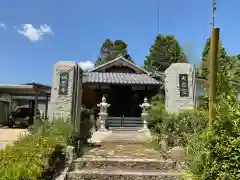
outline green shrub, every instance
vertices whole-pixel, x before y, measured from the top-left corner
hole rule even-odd
[[[73,130],[71,122],[59,121],[54,121],[53,123],[47,122],[43,122],[39,127],[37,131],[35,128],[35,133],[25,137],[23,137],[18,140],[11,146],[6,147],[4,150],[0,151],[0,179],[8,180],[31,180],[42,179],[42,176],[50,175],[58,168],[59,164],[63,164],[65,160],[64,157],[65,157],[62,150],[68,144],[72,137]],[[58,155],[58,157],[55,156]]]
[[[206,113],[197,111],[187,111],[177,114],[166,114],[163,119],[162,123],[160,125],[161,134],[167,135],[168,138],[167,138],[169,146],[176,146],[180,145],[181,146],[185,146],[187,142],[188,137],[193,134],[201,132],[206,128],[207,124],[207,118]]]
[[[154,131],[154,132],[158,132],[158,128],[157,128],[162,121],[165,111],[164,99],[163,95],[159,94],[155,96],[154,96],[151,101],[151,105],[150,116],[148,122],[148,127]]]
[[[189,135],[200,132],[204,130],[207,124],[207,117],[205,112],[195,111],[187,111],[177,114],[170,114],[165,111],[164,101],[163,100],[163,96],[159,95],[158,95],[152,99],[151,103],[152,107],[150,112],[149,123],[149,127],[153,132],[155,134],[158,136],[167,135],[168,144],[171,146],[178,145],[185,145],[186,141],[186,139]]]
[[[192,172],[197,175],[202,179],[218,180],[225,179],[240,179],[240,139],[239,133],[240,131],[240,106],[236,99],[236,95],[234,92],[233,94],[221,96],[218,104],[217,105],[217,118],[210,129],[206,129],[203,133],[193,135],[189,138],[187,146],[187,153],[189,161],[189,167],[191,167]]]

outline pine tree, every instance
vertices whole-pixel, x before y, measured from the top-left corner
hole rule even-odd
[[[164,36],[159,34],[156,38],[156,39],[150,50],[150,52],[149,56],[147,56],[145,61],[144,62],[144,68],[151,72],[160,71],[164,71],[173,63],[183,62],[187,62],[187,59],[180,46],[180,45],[174,36]]]
[[[232,69],[232,64],[233,62],[231,57],[227,56],[227,55],[226,51],[221,42],[219,44],[219,50],[217,59],[218,63],[217,74],[217,98],[220,94],[225,93],[229,92],[229,86],[226,85],[230,83],[229,81],[230,81],[228,74]],[[203,84],[200,86],[204,89],[205,93],[204,96],[199,97],[201,102],[200,107],[206,109],[208,108],[208,99],[209,85],[208,79],[209,75],[210,59],[210,46],[211,40],[212,39],[208,38],[205,45],[202,55],[202,60],[200,73],[200,77],[205,80]]]
[[[131,57],[128,53],[128,46],[125,42],[121,40],[117,40],[113,41],[109,39],[106,39],[102,45],[100,51],[100,55],[98,59],[95,64],[95,66],[98,66],[107,62],[113,60],[118,57],[121,56],[133,63],[134,63]]]
[[[204,49],[202,53],[202,57],[201,72],[201,76],[202,78],[207,80],[208,78],[209,73],[210,59],[209,54],[210,50],[210,46],[211,40],[212,39],[208,38],[205,45]],[[224,47],[223,47],[221,42],[220,42],[219,46],[218,61],[218,65],[219,63],[218,69],[219,71],[223,71],[224,69],[224,65],[228,63],[229,63],[229,59],[227,58],[227,54]]]

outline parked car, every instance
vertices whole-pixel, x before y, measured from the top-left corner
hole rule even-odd
[[[17,110],[12,113],[9,117],[8,125],[9,127],[13,127],[15,125],[24,126],[28,126],[33,124],[33,120],[34,116],[33,114],[34,110],[31,108],[18,108]],[[37,110],[37,118],[41,117],[40,116],[40,112],[41,111]]]

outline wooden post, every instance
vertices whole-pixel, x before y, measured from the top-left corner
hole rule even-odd
[[[212,31],[211,41],[210,50],[210,58],[209,77],[209,126],[211,127],[216,118],[216,96],[217,80],[217,76],[218,64],[217,60],[218,56],[219,35],[220,29],[218,28],[213,28]]]
[[[74,123],[75,127],[75,131],[77,135],[77,137],[81,138],[81,120],[82,104],[82,87],[83,89],[82,84],[82,73],[80,67],[77,67],[77,69],[78,69],[76,74],[77,80],[77,89],[76,100],[77,98],[76,103],[76,112],[75,125]]]
[[[46,96],[46,100],[45,111],[45,117],[43,118],[48,119],[48,105],[49,101],[48,103],[49,99],[49,96],[47,92]]]
[[[34,109],[34,122],[32,123],[36,123],[37,117],[38,103],[38,90],[34,91],[36,92],[35,97],[35,99],[34,104],[35,102]]]

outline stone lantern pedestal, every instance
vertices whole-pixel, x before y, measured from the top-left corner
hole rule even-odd
[[[103,95],[102,101],[99,105],[98,103],[97,106],[100,107],[99,120],[100,118],[100,127],[98,131],[108,131],[106,128],[106,122],[108,115],[107,110],[109,106],[110,108],[110,103],[109,105],[106,101],[106,99]]]
[[[101,142],[108,136],[112,133],[112,132],[106,129],[106,121],[108,116],[107,109],[109,106],[110,108],[110,103],[109,105],[106,101],[106,99],[103,95],[102,102],[96,106],[100,107],[99,117],[100,123],[100,128],[94,133],[93,134],[91,140],[91,142]]]
[[[145,132],[148,136],[152,136],[151,135],[150,131],[148,127],[148,123],[147,121],[149,117],[149,111],[151,106],[150,103],[149,103],[147,98],[145,98],[144,101],[144,103],[140,105],[140,106],[142,110],[141,116],[142,118],[143,125],[142,129],[139,130],[139,132]]]

